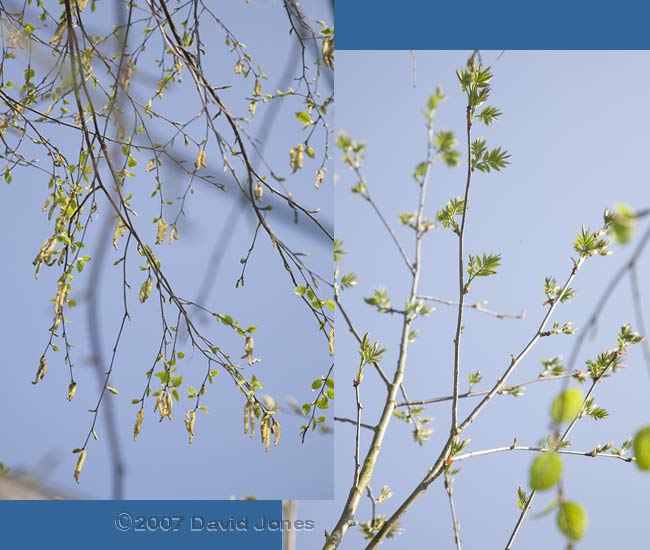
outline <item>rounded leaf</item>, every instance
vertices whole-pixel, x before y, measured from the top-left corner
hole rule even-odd
[[[552,404],[550,413],[553,421],[557,423],[562,423],[570,421],[579,413],[583,400],[583,395],[581,389],[568,389],[557,396]]]
[[[560,480],[563,468],[562,460],[557,452],[544,452],[535,458],[530,469],[530,487],[535,490],[546,490],[556,485]]]
[[[637,466],[642,470],[650,470],[650,426],[640,429],[635,436],[633,447]]]
[[[581,540],[587,527],[587,515],[583,507],[578,502],[568,501],[560,504],[557,516],[557,526],[570,540],[577,541]]]

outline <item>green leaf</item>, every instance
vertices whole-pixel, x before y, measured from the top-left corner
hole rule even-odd
[[[334,259],[335,263],[340,261],[342,256],[348,253],[346,252],[348,251],[343,250],[343,243],[340,239],[335,239],[334,242]]]
[[[466,269],[470,279],[474,279],[476,277],[484,277],[496,274],[496,268],[500,266],[501,256],[500,254],[492,254],[486,255],[485,253],[481,256],[469,256],[469,264]]]
[[[553,421],[557,423],[563,423],[573,420],[580,410],[583,402],[583,395],[581,389],[568,389],[557,396],[552,403],[550,415]]]
[[[563,468],[562,460],[557,452],[544,452],[535,458],[530,468],[529,475],[530,487],[535,490],[546,490],[556,485],[560,480]]]
[[[113,387],[109,386],[106,386],[106,390],[115,395],[118,395],[118,390]]]
[[[414,171],[413,176],[414,180],[418,181],[422,179],[426,172],[427,168],[427,163],[425,162],[420,162],[416,167]]]
[[[480,120],[487,126],[496,120],[502,113],[499,109],[494,107],[486,106],[477,117]]]
[[[303,296],[305,293],[307,289],[306,286],[300,285],[298,286],[296,286],[294,290],[294,293],[299,296]]]
[[[329,401],[327,397],[326,396],[322,396],[321,398],[316,401],[316,406],[320,409],[328,409],[329,407]]]
[[[308,125],[312,123],[311,119],[308,113],[304,112],[296,112],[295,115],[298,121],[299,121],[304,124]]]
[[[642,470],[650,470],[650,426],[643,428],[636,433],[633,444],[634,454],[637,466]]]
[[[587,527],[588,522],[586,513],[584,509],[579,503],[571,501],[563,502],[559,507],[557,517],[557,526],[570,540],[575,541],[581,540]]]
[[[609,241],[606,237],[602,237],[602,233],[594,233],[588,228],[582,227],[580,232],[577,236],[573,246],[575,251],[583,257],[589,257],[597,254],[602,255],[607,255],[611,252],[608,251]]]

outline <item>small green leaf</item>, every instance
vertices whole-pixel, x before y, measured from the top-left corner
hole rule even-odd
[[[106,386],[106,390],[115,395],[118,395],[118,390],[113,387],[109,386]]]
[[[304,112],[296,112],[295,115],[298,121],[299,121],[307,125],[312,123],[311,119],[308,113]]]

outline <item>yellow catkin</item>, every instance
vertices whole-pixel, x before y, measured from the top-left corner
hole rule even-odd
[[[166,404],[165,408],[166,412],[166,416],[171,420],[172,418],[172,411],[173,403],[172,394],[170,393],[166,393]]]
[[[126,228],[121,217],[118,217],[117,223],[114,232],[113,237],[113,241],[112,239],[114,249],[117,250],[118,248],[118,244],[119,238],[125,234]]]
[[[334,68],[334,42],[332,38],[326,37],[323,41],[321,51],[323,58],[323,60],[327,67],[333,70]]]
[[[250,437],[253,438],[255,434],[255,421],[254,406],[252,403],[249,408],[249,413],[250,433]]]
[[[47,366],[45,357],[44,355],[40,357],[39,364],[35,378],[32,384],[36,384],[41,381],[44,377],[47,371]]]
[[[63,281],[59,281],[57,288],[57,293],[55,298],[54,307],[55,317],[60,318],[63,313],[63,308],[65,304],[69,288],[69,285]]]
[[[294,173],[303,167],[304,153],[304,144],[301,143],[294,148],[290,149],[290,166],[293,172]]]
[[[255,185],[254,190],[254,197],[257,202],[261,202],[263,199],[264,190],[261,184],[260,185],[259,183]]]
[[[324,169],[320,169],[316,172],[315,187],[318,189],[322,183],[324,179],[325,174],[325,170]]]
[[[281,430],[280,422],[274,421],[274,424],[272,428],[272,432],[274,433],[274,446],[277,446],[280,440]]]
[[[134,441],[136,441],[138,436],[140,433],[142,425],[144,418],[144,410],[142,407],[138,412],[136,418],[136,420],[134,428]]]
[[[157,227],[157,235],[155,243],[158,245],[163,243],[167,236],[168,224],[163,219],[159,219]]]
[[[202,167],[206,167],[206,154],[204,149],[200,149],[195,163],[195,167],[196,171],[200,170]]]
[[[328,338],[329,352],[330,356],[334,356],[335,351],[334,344],[334,326],[332,326],[329,331]]]
[[[244,427],[244,434],[248,434],[249,428],[250,428],[249,421],[249,408],[250,404],[247,402],[244,407],[244,413],[243,417]]]
[[[251,366],[254,361],[253,357],[254,349],[254,340],[251,336],[247,336],[245,342],[245,346],[244,350],[248,365]]]
[[[171,244],[175,241],[179,239],[179,233],[176,224],[173,224],[171,227],[169,239],[169,243]]]
[[[160,393],[157,398],[155,409],[159,412],[160,416],[160,421],[162,421],[166,415],[164,402],[163,397],[164,393]]]
[[[143,303],[148,299],[153,288],[153,280],[150,275],[143,283],[140,290],[139,297],[140,302]]]
[[[87,453],[85,449],[79,453],[79,456],[75,467],[74,474],[74,478],[76,482],[76,483],[80,483],[79,478],[79,476],[83,468],[86,459],[86,455]]]
[[[189,443],[192,443],[194,436],[194,428],[196,417],[196,410],[191,409],[187,411],[185,418],[185,426],[187,431],[189,435]]]
[[[77,387],[77,383],[75,381],[71,381],[69,385],[68,390],[67,397],[68,401],[72,401],[75,395]]]
[[[270,415],[265,414],[262,420],[260,430],[261,439],[264,445],[266,453],[270,448],[270,434],[271,430],[270,423]]]

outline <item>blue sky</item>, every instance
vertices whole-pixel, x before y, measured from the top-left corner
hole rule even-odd
[[[490,386],[509,361],[533,335],[543,315],[543,282],[549,274],[563,281],[571,269],[572,241],[582,224],[599,227],[604,209],[620,201],[640,209],[649,207],[650,195],[645,178],[650,113],[645,108],[650,58],[648,52],[482,52],[484,63],[494,65],[492,103],[504,112],[499,122],[488,128],[475,126],[475,136],[485,136],[489,146],[504,146],[511,154],[511,164],[502,173],[475,174],[465,242],[467,253],[500,252],[503,260],[496,276],[474,282],[468,301],[487,300],[493,310],[527,314],[523,320],[500,320],[469,311],[465,315],[461,384],[466,388],[468,372],[480,369],[484,380],[476,389]],[[415,80],[412,58],[408,51],[338,51],[336,75],[336,127],[369,144],[364,171],[371,192],[410,253],[411,232],[397,225],[397,213],[415,209],[417,189],[411,177],[415,165],[424,159],[427,132],[421,111],[428,96],[439,84],[448,96],[436,115],[437,128],[463,133],[465,104],[453,71],[464,65],[470,51],[416,52]],[[337,157],[335,232],[349,252],[340,269],[357,273],[361,283],[343,297],[359,331],[389,348],[383,366],[393,372],[400,318],[377,314],[361,300],[378,285],[386,286],[396,306],[404,301],[409,280],[405,267],[369,206],[349,191],[355,180]],[[633,466],[613,459],[565,458],[566,496],[585,504],[591,523],[580,548],[638,547],[645,538],[645,500],[650,480]],[[518,516],[516,491],[519,484],[526,486],[531,453],[503,453],[466,460],[453,486],[464,548],[503,549]],[[596,443],[622,442],[648,421],[647,407],[650,384],[640,349],[632,349],[625,369],[596,389],[596,402],[611,413],[605,421],[581,420],[570,438],[576,449],[590,450]],[[549,406],[560,385],[554,382],[529,386],[524,398],[497,397],[466,433],[471,440],[469,451],[509,445],[515,436],[521,445],[537,445],[549,432]],[[395,494],[377,510],[388,516],[420,480],[448,433],[450,409],[445,403],[429,407],[427,415],[435,417],[433,439],[422,447],[413,444],[409,426],[393,421],[371,485],[376,495],[386,483]],[[450,394],[455,310],[441,305],[431,316],[416,323],[421,336],[410,348],[405,385],[412,400]],[[396,542],[384,542],[385,548],[455,547],[447,498],[439,479],[402,521],[406,531]],[[299,548],[315,547],[336,521],[353,476],[353,426],[336,425],[336,502],[300,503],[298,517],[318,519],[316,530],[298,536]],[[557,310],[554,320],[584,325],[604,285],[632,251],[615,245],[613,256],[589,260],[575,281],[576,299]],[[456,299],[456,238],[448,230],[436,229],[425,238],[421,293]],[[614,346],[617,328],[633,318],[629,282],[624,282],[601,318],[595,338],[588,338],[578,361],[578,367],[601,350]],[[338,416],[354,416],[354,394],[351,383],[359,360],[357,346],[341,328],[337,340]],[[514,547],[536,550],[563,546],[552,516],[533,518],[553,497],[539,494]],[[463,194],[464,170],[438,167],[433,170],[425,216],[431,217],[448,199]],[[533,379],[541,370],[541,358],[569,354],[574,338],[560,335],[542,341],[516,370],[510,381]],[[381,382],[368,372],[361,389],[364,421],[376,420],[384,391]],[[341,548],[360,548],[364,542],[353,528]],[[637,264],[642,284],[650,268],[647,256]],[[365,497],[356,519],[369,520],[370,508]],[[648,309],[647,292],[642,307]]]
[[[80,306],[69,315],[79,386],[72,404],[65,399],[69,379],[61,357],[50,356],[47,378],[36,387],[31,384],[52,320],[50,300],[56,292],[56,269],[43,269],[39,281],[34,280],[32,261],[42,243],[51,233],[50,225],[40,209],[47,195],[47,180],[34,171],[16,169],[11,184],[0,189],[0,230],[5,267],[0,275],[5,294],[0,330],[3,353],[3,398],[0,403],[0,458],[16,472],[23,472],[65,495],[110,499],[109,461],[102,422],[97,430],[101,440],[90,444],[80,486],[75,485],[72,474],[76,457],[70,452],[84,441],[98,391],[88,360],[89,352],[84,295],[87,281],[80,275],[72,292]],[[254,440],[243,435],[241,395],[224,372],[217,378],[205,400],[210,414],[197,417],[195,442],[188,446],[183,420],[187,403],[177,404],[173,422],[158,423],[149,403],[146,407],[146,419],[137,444],[132,439],[136,408],[129,402],[144,391],[145,375],[157,353],[161,323],[155,301],[139,304],[136,295],[143,278],[133,258],[131,315],[111,383],[121,394],[113,397],[127,470],[126,499],[223,499],[253,495],[262,498],[330,498],[332,489],[333,436],[313,433],[301,444],[298,430],[304,419],[288,413],[280,416],[283,430],[281,444],[266,454],[257,434]],[[312,316],[293,291],[293,286],[268,238],[260,238],[247,270],[246,287],[234,289],[244,257],[252,239],[254,227],[251,215],[244,215],[228,231],[234,235],[223,255],[220,269],[210,274],[215,279],[206,306],[239,319],[244,326],[257,325],[255,353],[263,362],[250,368],[263,383],[265,391],[286,407],[290,395],[302,403],[313,398],[310,382],[328,370],[332,360]],[[197,294],[217,239],[226,224],[236,188],[227,194],[198,183],[186,206],[188,214],[179,224],[180,241],[156,249],[177,293],[192,300]],[[231,1],[218,13],[269,77],[264,91],[276,91],[289,56],[286,12],[280,2],[251,4]],[[233,86],[221,94],[235,112],[245,117],[253,83],[236,77],[232,71],[236,58],[229,54],[218,31],[203,32],[208,52],[214,54],[207,70],[213,81]],[[108,358],[121,318],[120,268],[110,266],[119,256],[111,249],[99,292],[104,359]],[[305,137],[293,114],[301,104],[282,105],[272,139],[267,141],[266,155],[280,174],[289,175],[288,150]],[[284,224],[271,213],[268,219],[295,249],[310,253],[311,266],[328,277],[332,270],[331,243],[294,224]],[[312,184],[317,162],[306,159],[305,169],[285,182],[297,201],[321,210],[320,218],[332,228],[333,208],[331,179],[317,192]],[[142,159],[130,184],[144,237],[151,242],[155,236],[156,200],[149,198],[154,185]],[[176,120],[191,116],[200,108],[189,75],[183,93],[168,92],[163,102]],[[202,327],[238,359],[244,345],[208,319],[201,319]],[[187,345],[183,382],[199,388],[205,367],[201,360],[194,361]],[[184,191],[187,179],[170,169],[164,176],[168,196],[175,197]],[[147,66],[157,54],[155,46],[138,66],[144,79],[156,78],[155,65]],[[87,17],[91,28],[114,16],[100,6],[96,15]],[[326,1],[309,7],[316,18],[331,19]],[[208,150],[208,163],[217,168],[217,180],[221,177],[221,164],[215,150]],[[257,133],[266,108],[261,104],[249,131]],[[91,257],[100,223],[94,223],[88,240]],[[177,209],[173,205],[167,212],[173,217]]]

